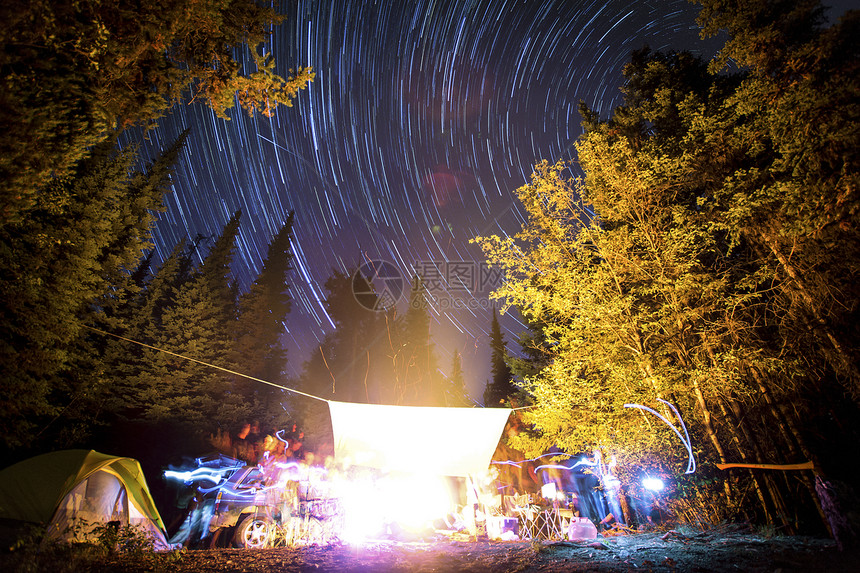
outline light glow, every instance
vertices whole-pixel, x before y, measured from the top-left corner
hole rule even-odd
[[[335,444],[335,457],[342,463],[380,469],[386,472],[416,473],[427,475],[464,477],[479,474],[487,470],[511,410],[500,408],[453,408],[396,406],[328,401]]]
[[[443,478],[434,476],[411,474],[390,474],[375,478],[368,472],[363,478],[342,481],[336,486],[344,509],[344,522],[341,539],[349,543],[357,543],[394,533],[399,530],[417,533],[431,529],[434,520],[443,519],[455,504]]]
[[[664,487],[664,482],[658,478],[649,477],[642,480],[642,484],[645,489],[655,492],[661,491]]]
[[[282,430],[266,438],[264,452],[256,465],[245,466],[237,460],[228,459],[223,467],[201,466],[192,470],[164,472],[165,478],[180,480],[188,484],[197,482],[195,496],[205,501],[200,514],[213,504],[226,514],[245,508],[264,509],[272,516],[272,526],[291,539],[290,543],[326,543],[334,539],[353,543],[381,537],[431,533],[437,524],[442,529],[462,529],[469,516],[485,503],[482,492],[491,491],[495,495],[494,479],[498,472],[489,465],[511,410],[498,408],[452,408],[393,406],[329,402],[334,438],[335,456],[324,468],[313,465],[313,457],[302,461],[283,457],[290,444]],[[452,487],[451,477],[466,477],[469,481],[468,495],[474,494],[475,499],[466,503],[467,511],[461,511],[462,490]],[[301,535],[292,535],[294,528]]]
[[[196,481],[210,481],[214,483],[220,482],[223,478],[225,474],[234,468],[223,468],[215,469],[203,467],[188,471],[165,470],[163,474],[166,479],[174,479],[189,484]]]

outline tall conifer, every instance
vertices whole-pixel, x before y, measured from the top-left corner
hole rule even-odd
[[[294,213],[290,213],[287,219],[270,243],[262,269],[248,291],[240,297],[239,302],[232,361],[240,372],[278,384],[285,368],[286,350],[283,341],[287,316],[291,309],[292,299],[289,293],[288,275],[291,270]],[[271,387],[245,379],[237,379],[233,382],[237,391],[249,403],[255,404],[255,410],[270,411],[282,394]]]
[[[134,170],[135,150],[115,152],[112,140],[95,147],[88,159],[78,163],[71,174],[54,179],[38,194],[26,219],[0,223],[0,265],[4,270],[0,285],[0,320],[4,334],[0,343],[4,397],[3,433],[9,445],[25,443],[45,417],[74,412],[71,402],[86,409],[96,390],[91,386],[98,377],[83,373],[97,372],[92,357],[104,343],[82,325],[117,326],[117,310],[134,291],[128,273],[137,265],[149,243],[153,213],[161,209],[161,198],[168,188],[170,171],[182,145],[182,137],[157,160],[142,170]]]
[[[485,406],[490,407],[501,407],[505,401],[510,399],[516,391],[511,370],[507,363],[508,359],[506,345],[498,318],[498,312],[494,307],[492,317],[490,334],[491,364],[491,373],[492,379],[486,386],[483,397]]]

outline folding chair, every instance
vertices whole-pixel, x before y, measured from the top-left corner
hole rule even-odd
[[[561,529],[561,520],[557,508],[552,508],[541,512],[539,529],[538,534],[539,538],[547,540],[561,540],[564,536]]]
[[[519,534],[521,538],[535,539],[539,538],[540,530],[539,518],[541,513],[539,508],[535,506],[527,505],[522,507],[518,506],[514,509],[519,521]]]

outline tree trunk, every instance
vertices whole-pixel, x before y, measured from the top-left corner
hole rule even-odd
[[[796,460],[803,458],[812,462],[815,469],[820,467],[818,461],[807,448],[803,439],[798,431],[791,412],[787,412],[785,408],[777,405],[768,386],[760,373],[754,367],[750,371],[763,397],[770,408],[771,414],[776,420],[782,434],[790,456]],[[829,521],[822,507],[821,501],[815,487],[814,478],[816,471],[814,468],[811,473],[804,471],[800,472],[800,477],[810,496],[823,523],[832,537],[832,532]]]
[[[723,449],[713,427],[711,414],[708,408],[702,391],[701,390],[698,380],[694,378],[693,383],[697,402],[702,412],[704,426],[710,440],[718,454],[721,463],[725,464],[727,460]],[[708,340],[703,336],[702,341],[712,365],[716,366],[716,360]],[[724,485],[727,499],[731,504],[732,496],[729,480],[724,480]]]
[[[721,411],[724,417],[732,421],[728,426],[736,446],[737,451],[744,463],[750,463],[736,430],[740,425],[740,421],[736,413],[730,406],[728,411],[721,402],[720,405]],[[753,480],[755,491],[758,497],[763,511],[768,524],[773,524],[773,519],[760,482],[757,474],[753,472],[751,476]]]
[[[789,512],[781,489],[776,481],[772,472],[767,472],[762,476],[783,526],[789,535],[795,535],[797,532],[796,527],[789,521]],[[752,449],[755,454],[760,460],[764,460],[767,456],[759,440],[751,442]],[[763,427],[767,427],[767,422],[760,413],[761,420]]]
[[[760,232],[759,237],[769,249],[776,258],[783,270],[791,280],[797,292],[805,304],[813,320],[812,328],[830,342],[837,358],[835,362],[828,360],[835,371],[844,373],[851,381],[846,385],[856,401],[860,396],[860,374],[850,355],[829,326],[807,286],[800,272],[794,266],[781,248],[775,234],[771,232]]]
[[[777,515],[781,518],[782,525],[789,530],[788,533],[793,533],[793,529],[786,519],[787,514],[784,501],[775,484],[768,474],[760,475],[756,475],[756,470],[752,470],[754,478],[758,487],[763,483],[768,493]],[[759,460],[758,464],[765,459],[764,453],[759,446],[759,440],[755,439],[750,433],[745,422],[743,420],[740,411],[740,405],[736,402],[730,402],[731,411],[735,419],[735,427],[739,429],[744,437],[744,441],[751,450],[753,455]],[[746,462],[746,454],[738,441],[739,449],[739,453]],[[771,517],[769,523],[774,524]]]
[[[694,389],[698,405],[702,412],[704,426],[707,434],[711,442],[717,453],[721,463],[725,464],[726,460],[725,453],[713,427],[712,418],[699,385],[698,380],[693,379]],[[729,480],[723,480],[724,489],[728,503],[731,504],[733,497]]]

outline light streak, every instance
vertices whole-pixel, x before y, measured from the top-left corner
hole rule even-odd
[[[427,244],[434,245],[428,220],[453,219],[458,228],[475,229],[491,224],[493,234],[518,231],[522,214],[509,192],[524,183],[536,158],[569,156],[569,142],[580,129],[575,110],[583,100],[604,117],[622,101],[616,86],[633,45],[683,49],[699,45],[695,8],[685,0],[646,3],[623,0],[597,2],[482,0],[475,2],[392,2],[375,4],[357,0],[307,1],[283,3],[291,21],[304,24],[277,26],[274,41],[267,49],[281,66],[308,65],[318,70],[317,80],[299,95],[292,108],[280,108],[272,118],[235,113],[227,123],[202,106],[178,106],[151,131],[130,131],[122,137],[124,146],[140,143],[148,162],[162,141],[172,141],[183,129],[192,128],[154,237],[158,252],[169,252],[182,237],[214,234],[239,206],[254,229],[237,250],[234,270],[241,285],[251,284],[269,238],[265,229],[275,228],[289,209],[303,215],[294,227],[295,245],[307,245],[305,256],[297,256],[292,289],[299,308],[290,315],[290,343],[298,358],[286,364],[295,373],[333,326],[324,311],[322,285],[333,268],[344,268],[343,261],[357,260],[358,245],[373,245],[373,257],[387,257],[384,246],[394,242],[402,263],[429,258]],[[431,190],[422,185],[422,174],[441,164],[473,175],[471,181],[457,190],[459,196],[438,214]],[[488,316],[457,311],[439,314],[439,327],[454,331],[448,320],[461,317],[467,333],[436,342],[454,349],[470,336],[484,337]],[[471,231],[454,236],[454,248],[463,246]]]
[[[551,464],[545,464],[547,465],[542,465],[535,468],[536,472],[541,470],[548,469],[560,469],[569,471],[573,470],[575,466],[567,467],[567,466]]]
[[[690,474],[695,472],[696,468],[696,464],[694,454],[691,445],[691,441],[684,422],[676,408],[670,403],[664,400],[658,398],[657,400],[667,405],[677,417],[684,432],[683,437],[681,434],[669,420],[651,408],[640,404],[624,404],[624,408],[638,408],[652,413],[669,426],[669,427],[679,438],[687,450],[689,458],[687,468],[684,474]]]
[[[190,483],[196,481],[211,481],[217,483],[223,479],[224,474],[235,468],[212,469],[208,468],[199,468],[189,471],[180,471],[168,470],[164,471],[163,476],[167,479],[173,479],[182,481],[185,483]]]
[[[510,465],[514,466],[518,468],[521,467],[521,464],[536,461],[544,457],[555,456],[561,456],[572,457],[571,455],[559,452],[552,452],[543,454],[534,458],[527,459],[516,462],[511,460],[497,461],[492,461],[491,464],[502,465]],[[575,467],[581,463],[587,463],[583,461],[581,461],[571,467]]]

